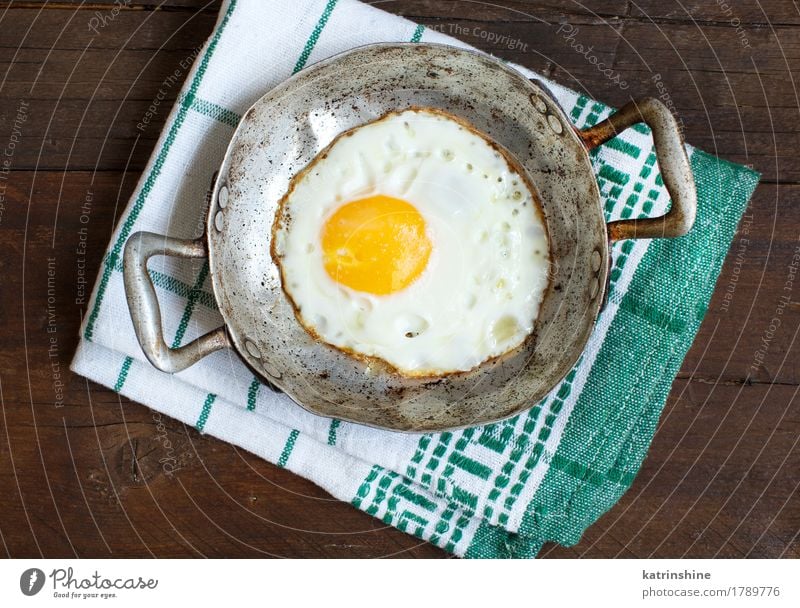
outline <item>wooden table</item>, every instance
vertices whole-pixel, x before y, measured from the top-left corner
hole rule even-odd
[[[28,113],[0,186],[0,337],[0,426],[0,533],[3,553],[15,557],[195,556],[442,557],[446,554],[337,501],[306,480],[167,418],[162,421],[179,461],[181,472],[167,479],[159,463],[164,450],[155,413],[68,372],[82,314],[110,234],[150,154],[180,85],[171,86],[147,129],[136,128],[166,79],[211,31],[219,4],[200,0],[167,0],[157,3],[132,2],[111,19],[113,2],[4,2],[0,28],[0,143],[11,142],[17,112]],[[380,8],[415,19],[617,106],[634,96],[667,94],[684,124],[687,141],[727,159],[752,165],[764,175],[726,262],[700,333],[676,380],[648,457],[630,491],[572,548],[545,545],[543,557],[800,557],[800,418],[798,392],[800,385],[800,287],[784,291],[790,260],[800,244],[799,102],[795,79],[800,78],[800,8],[784,0],[744,0],[727,4],[700,0],[557,0],[481,2],[405,0],[380,2]],[[576,42],[619,72],[627,90],[599,72]],[[782,295],[791,297],[779,328],[769,329]],[[109,20],[97,35],[88,27],[97,14]],[[758,349],[766,350],[762,367],[751,369]]]

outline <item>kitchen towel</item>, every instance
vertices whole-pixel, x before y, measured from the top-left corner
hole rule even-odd
[[[220,351],[175,376],[161,373],[146,361],[134,335],[123,288],[121,253],[128,235],[141,229],[181,238],[198,238],[202,233],[206,193],[241,114],[265,92],[307,65],[356,46],[385,41],[464,43],[353,0],[280,1],[232,0],[224,2],[213,34],[200,50],[148,164],[108,246],[82,328],[82,338],[71,369],[126,396],[314,481],[328,492],[389,524],[463,557],[534,557],[546,541],[570,545],[626,492],[643,461],[672,382],[700,324],[725,255],[759,175],[688,146],[698,190],[698,218],[690,235],[678,239],[626,241],[613,244],[609,301],[579,362],[548,396],[511,420],[458,431],[417,435],[384,431],[315,416],[260,382],[232,351]],[[668,207],[668,198],[658,173],[649,130],[639,125],[591,154],[608,219],[660,215]],[[161,304],[165,336],[175,347],[221,325],[204,260],[151,259],[150,270]],[[601,102],[545,81],[576,125],[589,126],[612,112]]]

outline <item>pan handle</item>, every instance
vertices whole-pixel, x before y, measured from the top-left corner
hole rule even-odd
[[[185,369],[211,353],[231,345],[224,326],[216,329],[179,348],[171,348],[164,339],[161,321],[161,313],[154,286],[146,267],[148,259],[155,255],[169,255],[187,258],[203,258],[207,255],[203,239],[193,240],[176,239],[148,232],[137,232],[130,237],[125,246],[123,262],[124,283],[127,300],[137,338],[146,357],[156,368],[168,373],[174,373]]]
[[[635,124],[643,122],[651,129],[658,161],[664,183],[672,201],[671,208],[662,217],[613,221],[608,224],[609,237],[611,241],[641,238],[670,238],[685,235],[692,227],[696,218],[697,197],[695,183],[680,131],[673,115],[663,103],[653,98],[644,98],[629,103],[605,120],[592,127],[579,131],[580,136],[590,150],[617,136],[621,132]]]

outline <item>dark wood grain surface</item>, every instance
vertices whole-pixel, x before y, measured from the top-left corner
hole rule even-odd
[[[162,421],[183,468],[170,479],[162,472],[163,445],[157,436],[158,414],[68,372],[85,306],[75,303],[81,289],[76,259],[80,227],[87,226],[86,275],[92,283],[109,236],[151,152],[179,86],[172,88],[151,125],[142,132],[135,128],[164,80],[210,33],[219,3],[196,0],[131,2],[96,36],[87,26],[95,12],[107,14],[113,2],[0,2],[0,144],[7,145],[20,104],[29,110],[0,192],[0,554],[16,557],[133,556],[447,557],[444,553],[335,500],[308,481],[167,418]],[[511,49],[472,34],[460,34],[466,41],[616,106],[635,96],[669,94],[691,143],[730,160],[754,166],[764,176],[730,251],[704,323],[674,385],[649,454],[630,491],[572,548],[545,545],[543,557],[800,557],[800,501],[800,346],[800,291],[793,291],[779,329],[769,332],[800,237],[800,105],[796,83],[800,76],[800,7],[788,0],[745,0],[723,3],[700,0],[555,0],[482,2],[408,0],[379,2],[380,7],[456,36],[467,27],[521,40],[527,47]],[[604,76],[566,41],[561,23],[576,28],[578,41],[619,72],[630,86],[625,90]],[[48,333],[48,297],[53,297],[56,333]],[[755,352],[766,345],[764,365],[753,371]],[[81,219],[88,192],[92,194],[88,224]],[[55,373],[64,382],[63,398],[54,385]]]

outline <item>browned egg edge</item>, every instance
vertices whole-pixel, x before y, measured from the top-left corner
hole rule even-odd
[[[439,108],[420,106],[410,106],[406,109],[389,111],[378,118],[340,133],[305,166],[292,177],[287,191],[279,200],[272,228],[270,254],[274,263],[279,270],[281,281],[281,287],[294,312],[296,320],[314,340],[368,365],[381,367],[386,372],[397,376],[419,380],[432,380],[469,374],[478,368],[511,357],[525,347],[526,343],[535,337],[537,319],[534,319],[534,326],[521,343],[500,354],[485,359],[468,370],[459,370],[444,372],[433,372],[429,370],[404,370],[375,355],[366,355],[347,347],[342,347],[332,344],[319,335],[316,330],[305,321],[299,308],[288,288],[281,257],[276,250],[276,236],[280,229],[291,224],[291,215],[286,209],[286,203],[297,185],[314,166],[319,161],[325,159],[332,148],[343,138],[351,136],[359,129],[410,111],[414,112],[440,115],[458,124],[483,140],[494,150],[503,156],[508,165],[517,173],[524,182],[533,201],[533,210],[544,227],[548,251],[548,262],[552,259],[551,241],[548,227],[538,194],[521,164],[504,148],[465,120]],[[548,277],[539,308],[552,291],[552,278],[548,271]]]

